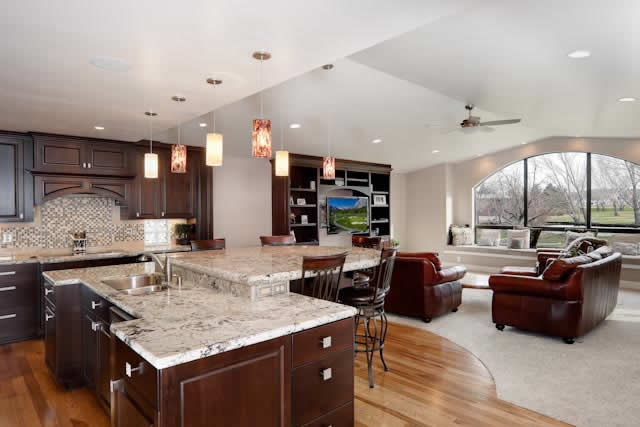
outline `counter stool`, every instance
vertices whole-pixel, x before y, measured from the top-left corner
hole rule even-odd
[[[357,235],[352,235],[352,246],[357,247],[375,249],[381,249],[381,237],[373,237]],[[368,286],[375,269],[367,269],[353,272],[352,275],[352,282],[354,287],[359,287]]]
[[[348,253],[344,252],[336,255],[311,257],[303,257],[302,272],[302,294],[316,298],[334,302],[338,302],[340,280],[342,276],[343,266]],[[304,279],[310,275],[309,280]]]
[[[384,359],[383,352],[387,331],[388,323],[384,308],[385,297],[389,293],[396,254],[396,249],[382,249],[380,263],[376,269],[370,286],[345,288],[340,293],[340,301],[345,304],[350,305],[358,309],[358,313],[355,319],[355,353],[366,352],[369,383],[370,388],[374,387],[372,364],[374,353],[378,351],[385,371],[389,371]],[[363,332],[358,334],[358,330],[361,320],[363,324]]]

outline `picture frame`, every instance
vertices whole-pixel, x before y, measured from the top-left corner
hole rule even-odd
[[[310,181],[310,188],[311,190],[315,190],[315,183],[316,185],[315,181]]]
[[[304,198],[299,198],[298,197],[296,205],[297,204],[298,205],[306,205],[306,199]]]
[[[386,195],[381,195],[377,194],[373,196],[373,205],[385,205],[387,204],[387,200]]]
[[[295,205],[294,204],[294,198],[291,196],[290,195],[289,201],[291,206]]]
[[[308,224],[308,215],[301,215],[300,220],[301,222],[299,223],[304,224]]]

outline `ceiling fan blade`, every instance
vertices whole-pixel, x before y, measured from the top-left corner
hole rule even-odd
[[[480,123],[479,126],[492,126],[501,125],[514,124],[518,123],[522,120],[520,119],[512,119],[508,120],[503,120],[484,122]]]

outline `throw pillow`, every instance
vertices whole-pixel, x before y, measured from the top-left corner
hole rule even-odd
[[[640,255],[639,249],[639,245],[636,243],[622,242],[614,241],[612,245],[613,252],[619,252],[624,255],[630,255],[635,256]]]
[[[577,266],[593,262],[593,260],[587,256],[580,256],[569,258],[564,258],[553,260],[544,271],[542,277],[544,280],[557,281],[562,280],[567,277],[570,273],[574,271]]]
[[[507,246],[510,248],[515,248],[511,242],[515,239],[524,239],[522,244],[518,243],[519,247],[516,249],[528,249],[530,240],[530,229],[515,229],[513,230],[507,230]]]
[[[473,245],[473,231],[471,228],[467,227],[453,226],[452,224],[451,228],[452,238],[452,243],[454,246],[469,245]]]
[[[595,237],[593,232],[581,232],[567,231],[565,235],[565,245],[563,246],[567,247],[575,240],[581,237]]]
[[[490,247],[498,246],[500,241],[500,230],[488,229],[480,229],[477,244],[480,246],[492,246]]]

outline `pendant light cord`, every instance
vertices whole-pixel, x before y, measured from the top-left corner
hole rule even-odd
[[[260,120],[264,119],[263,110],[263,56],[261,56],[260,63],[259,77],[260,85]]]
[[[213,130],[213,133],[217,132],[216,131],[216,121],[215,106],[213,111],[212,109]],[[214,91],[217,84],[216,84],[214,79],[213,87]]]
[[[153,135],[152,120],[153,116],[149,116],[150,118],[150,153],[153,153]]]

